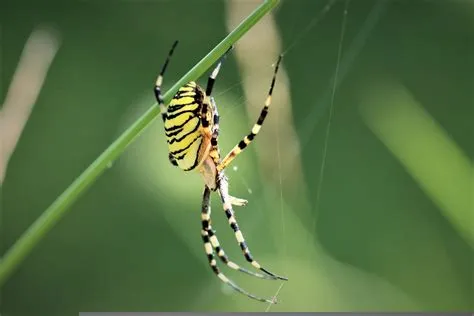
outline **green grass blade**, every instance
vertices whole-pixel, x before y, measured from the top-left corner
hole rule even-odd
[[[98,157],[43,213],[24,233],[6,253],[0,262],[0,287],[4,285],[10,275],[41,240],[67,212],[72,204],[89,188],[114,160],[122,154],[130,143],[134,141],[141,133],[159,114],[159,106],[155,104],[145,113]],[[187,73],[171,88],[164,95],[165,103],[168,103],[180,87],[190,81],[195,80],[201,76],[238,40],[266,14],[278,4],[279,0],[266,0],[257,8],[210,52]]]

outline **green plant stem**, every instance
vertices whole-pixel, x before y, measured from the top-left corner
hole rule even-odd
[[[125,150],[160,113],[158,105],[156,103],[145,113],[100,155],[44,212],[24,233],[6,253],[0,262],[0,287],[2,287],[11,274],[40,241],[67,212],[72,204],[89,188],[114,160],[120,156]],[[195,80],[201,76],[238,40],[266,14],[278,4],[279,0],[266,0],[256,9],[209,53],[164,94],[165,103],[169,102],[178,89],[189,81]]]

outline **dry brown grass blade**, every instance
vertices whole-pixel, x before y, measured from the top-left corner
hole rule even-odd
[[[16,146],[45,80],[47,73],[59,47],[59,39],[55,31],[42,27],[34,30],[28,39],[26,43],[0,112],[0,185],[2,185],[6,172],[8,162]]]

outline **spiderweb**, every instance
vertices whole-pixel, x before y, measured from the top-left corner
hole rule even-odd
[[[329,92],[330,97],[329,102],[325,102],[325,105],[319,105],[318,111],[325,111],[324,107],[329,107],[329,116],[326,126],[323,147],[322,159],[320,167],[319,180],[316,191],[316,202],[315,209],[313,213],[312,232],[315,232],[324,178],[324,174],[328,152],[329,137],[334,113],[334,106],[337,88],[342,79],[341,71],[346,72],[363,45],[368,35],[378,19],[383,8],[386,3],[381,1],[370,13],[358,35],[343,58],[344,39],[347,26],[347,20],[350,0],[344,0],[341,12],[340,33],[336,52],[337,58],[331,80]],[[275,43],[272,47],[268,47],[269,51],[281,50],[284,56],[289,55],[290,59],[293,51],[301,48],[306,36],[316,31],[318,25],[335,5],[338,2],[334,0],[329,0],[315,15],[307,24],[295,37],[291,42],[282,49],[278,49],[279,43]],[[287,235],[285,224],[284,189],[284,179],[289,175],[282,170],[282,144],[287,145],[289,139],[281,140],[282,134],[274,131],[268,133],[275,136],[276,158],[276,168],[278,177],[275,182],[279,194],[280,231],[282,236]],[[281,117],[281,108],[276,109],[273,105],[271,111],[274,112],[276,126],[284,126],[289,123],[288,119],[292,114],[283,113],[283,120]],[[226,93],[236,85],[243,83],[245,91],[245,82],[254,75],[246,75],[247,72],[251,72],[245,64],[250,62],[244,60],[240,62],[242,71],[245,79],[225,90]],[[307,130],[315,127],[314,119],[317,114],[313,109],[305,122],[303,128]],[[285,241],[281,246],[281,256],[287,257],[287,249],[288,245]],[[269,29],[276,26],[268,22],[271,16],[267,20],[263,19],[262,24],[267,23],[267,32],[273,32]],[[276,300],[285,283],[280,284],[273,297]],[[281,89],[285,89],[289,90],[288,85],[280,82],[276,84]],[[269,161],[261,158],[259,167],[265,169],[265,163]],[[257,109],[261,106],[257,101],[253,102],[250,99],[249,103],[254,104]],[[299,150],[295,149],[289,154],[299,155]],[[270,311],[273,304],[269,304],[264,311]],[[245,55],[246,48],[242,48],[241,55]],[[284,10],[284,2],[279,8],[279,10]],[[303,139],[302,143],[307,143],[309,139]],[[264,129],[270,129],[267,123]],[[285,154],[285,162],[288,158],[288,154]],[[283,106],[290,107],[289,102]],[[248,108],[250,113],[255,109]],[[248,36],[252,37],[252,30]],[[282,75],[280,75],[278,80],[281,80]],[[307,242],[312,244],[312,239]],[[272,15],[278,15],[278,11]],[[307,124],[310,120],[313,124]],[[244,99],[240,96],[239,101]],[[303,135],[310,135],[310,132]],[[252,228],[247,226],[247,230]],[[238,51],[239,42],[236,50]],[[259,38],[256,34],[255,37]]]
[[[349,0],[328,0],[315,7],[312,1],[303,2],[300,8],[290,14],[293,26],[289,23],[281,24],[291,27],[289,44],[282,39],[284,31],[278,29],[278,18],[287,10],[289,2],[282,1],[276,10],[260,22],[236,44],[224,67],[228,69],[236,59],[240,78],[232,82],[223,70],[214,94],[222,121],[220,143],[221,151],[225,152],[239,140],[253,123],[263,104],[273,70],[273,65],[279,53],[284,53],[283,63],[278,76],[269,116],[256,140],[243,155],[238,158],[226,172],[230,179],[230,189],[237,197],[248,198],[250,204],[244,209],[235,210],[253,255],[267,268],[283,275],[295,265],[291,258],[297,252],[306,252],[308,261],[314,266],[315,230],[321,200],[324,196],[324,175],[331,141],[330,136],[338,87],[380,16],[385,2],[376,1],[361,28],[344,35],[348,29],[346,22],[350,21]],[[292,59],[305,50],[305,43],[315,40],[319,41],[326,36],[327,20],[330,13],[332,24],[330,47],[323,47],[329,54],[329,59],[322,62],[330,65],[320,93],[312,94],[313,98],[305,105],[292,103],[291,86]],[[310,206],[301,160],[302,153],[309,144],[312,132],[319,123],[325,124],[324,142],[317,144],[322,150],[319,172],[316,203]],[[278,298],[278,305],[264,306],[255,301],[255,311],[277,311],[285,308],[285,302],[295,301],[289,292],[299,291],[299,283],[288,274],[290,281],[278,284],[260,283],[255,287],[246,287],[237,276],[234,281],[249,291],[260,296]],[[311,231],[295,245],[288,241],[294,234],[296,217],[291,206],[295,196],[301,198],[302,209],[310,213],[312,221],[307,223],[312,227]],[[166,187],[180,187],[179,196],[171,196],[172,190],[160,199],[175,201],[181,196],[196,196],[196,189],[201,185],[200,178],[191,179],[183,183],[180,171],[172,169],[173,175],[166,179]],[[228,29],[232,29],[234,25],[255,8],[256,2],[228,1],[226,5]],[[256,244],[255,232],[264,229],[263,235],[271,235],[275,247],[265,252],[277,255],[265,258]],[[233,291],[216,281],[209,284],[209,289],[197,294],[196,303],[211,301],[216,298],[216,286],[221,286],[224,293],[235,295]],[[174,211],[163,216],[181,232],[183,226],[193,226],[196,218],[188,216],[180,216]],[[191,252],[202,259],[202,249],[195,246],[195,234],[182,234]],[[233,239],[226,240],[226,224],[222,223],[220,238],[231,256]],[[293,124],[293,110],[302,108],[308,113],[298,126]],[[311,67],[311,71],[319,71],[321,60],[309,59],[299,63]],[[151,160],[155,168],[158,160],[165,167],[169,164],[160,151],[153,150],[157,155]],[[186,205],[182,211],[192,209],[201,202],[197,198],[183,201]],[[156,125],[156,132],[150,133],[150,138],[156,147],[156,136],[163,132],[159,121]],[[308,21],[298,19],[299,13],[310,10],[315,12]],[[265,288],[274,286],[271,295],[262,295],[258,286]],[[238,196],[237,186],[245,188],[250,196]],[[216,204],[215,221],[221,220],[219,213],[220,205]],[[251,216],[239,215],[249,211],[249,207],[254,208]],[[238,307],[248,306],[243,296]],[[252,152],[256,153],[256,165],[252,159]],[[319,120],[327,112],[330,117]],[[203,269],[209,269],[203,260]],[[225,309],[235,310],[226,304]],[[149,192],[156,195],[156,188]],[[249,117],[244,118],[245,111]],[[306,302],[310,299],[300,298]]]

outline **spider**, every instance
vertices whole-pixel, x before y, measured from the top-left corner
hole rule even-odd
[[[201,174],[205,184],[204,188],[201,215],[202,228],[201,234],[210,267],[220,280],[237,291],[251,298],[262,302],[275,303],[274,299],[267,299],[256,296],[241,288],[220,271],[216,261],[215,254],[226,265],[230,268],[260,278],[278,280],[288,280],[287,278],[273,273],[261,266],[252,256],[237,222],[232,205],[243,206],[247,204],[246,200],[230,196],[228,190],[228,179],[223,171],[253,140],[260,130],[268,112],[279,66],[282,56],[277,61],[269,92],[259,118],[249,134],[242,139],[222,160],[218,144],[219,126],[219,117],[217,107],[214,99],[211,95],[214,84],[224,59],[232,47],[221,57],[208,79],[206,90],[192,81],[180,88],[167,107],[164,103],[161,88],[165,71],[179,41],[175,41],[169,53],[155,84],[154,92],[159,105],[169,150],[168,160],[174,165],[185,171],[197,170]],[[220,196],[227,219],[246,260],[256,269],[263,273],[253,272],[241,267],[229,259],[220,244],[211,224],[210,193],[217,191]]]

